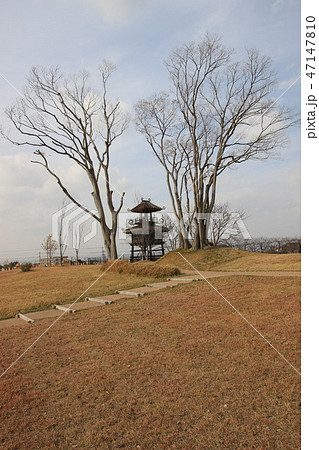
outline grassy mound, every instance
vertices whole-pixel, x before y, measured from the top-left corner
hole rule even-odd
[[[147,261],[131,263],[126,260],[118,260],[115,264],[114,261],[109,261],[102,266],[100,270],[104,271],[109,268],[109,271],[113,273],[126,274],[148,277],[157,278],[164,278],[179,275],[181,274],[180,269],[171,265],[156,265],[152,262]]]
[[[188,261],[198,269],[205,269],[207,270],[226,263],[242,258],[248,252],[227,248],[217,248],[213,249],[193,250],[184,250],[178,249],[164,255],[161,259],[157,261],[157,264],[162,265],[170,264],[183,269],[191,269],[190,265],[187,262]],[[181,255],[182,255],[188,260],[185,261]]]
[[[161,259],[156,262],[156,265],[165,265],[169,264],[182,269],[192,269],[188,261],[198,270],[230,271],[299,271],[301,264],[301,254],[270,254],[251,252],[227,248],[210,248],[201,250],[175,250],[164,255]]]

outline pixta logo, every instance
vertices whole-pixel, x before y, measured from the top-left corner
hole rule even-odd
[[[80,242],[86,243],[97,235],[97,222],[90,213],[86,212],[72,203],[71,203],[58,210],[52,217],[52,235],[53,239],[67,246],[73,246],[73,248],[77,248]],[[96,214],[97,210],[90,210],[91,214]]]
[[[222,238],[226,240],[232,237],[240,237],[246,240],[250,240],[251,236],[242,218],[238,212],[231,212],[227,223],[223,231]],[[212,213],[210,217],[211,222],[223,220],[223,215],[218,213]]]

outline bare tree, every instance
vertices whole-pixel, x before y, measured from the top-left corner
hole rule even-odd
[[[298,237],[290,238],[292,237],[281,238],[271,237],[259,237],[246,240],[239,237],[239,238],[230,239],[229,244],[230,247],[248,251],[252,252],[269,253],[301,253],[301,239]]]
[[[209,222],[207,233],[207,237],[209,242],[213,247],[217,247],[221,243],[224,245],[231,245],[230,243],[237,239],[242,237],[241,231],[238,226],[236,228],[236,224],[240,218],[240,220],[244,220],[247,216],[244,210],[230,211],[228,204],[224,203],[225,204],[215,204]]]
[[[89,86],[89,74],[84,71],[79,75],[68,78],[63,75],[58,67],[46,69],[34,67],[31,71],[23,98],[18,99],[14,106],[6,110],[7,115],[20,135],[22,140],[13,139],[2,131],[2,135],[12,142],[17,145],[25,145],[35,149],[34,153],[39,159],[31,161],[44,167],[51,176],[55,178],[59,186],[65,194],[72,202],[99,222],[103,237],[105,249],[109,259],[117,258],[116,238],[118,215],[122,207],[125,193],[119,194],[118,206],[115,207],[113,197],[114,191],[110,179],[110,152],[113,141],[123,134],[128,124],[128,117],[121,112],[120,101],[112,102],[108,100],[107,91],[108,80],[116,68],[110,63],[105,62],[100,66],[101,88],[101,95]],[[51,155],[56,155],[78,165],[82,169],[92,186],[92,194],[97,213],[92,212],[82,204],[70,191],[66,182],[55,171],[53,167],[54,158],[50,158]],[[107,215],[111,216],[109,226]],[[103,202],[105,198],[107,207]]]
[[[199,43],[191,42],[172,52],[166,63],[172,86],[173,97],[168,94],[157,94],[148,99],[140,101],[136,106],[138,130],[143,133],[152,150],[166,171],[168,188],[171,195],[174,211],[180,223],[181,211],[186,209],[195,225],[193,248],[203,248],[207,243],[207,232],[208,224],[203,215],[211,213],[215,204],[217,182],[219,175],[231,166],[253,159],[264,160],[274,155],[276,149],[286,142],[286,129],[297,122],[286,108],[280,107],[270,96],[275,86],[275,78],[269,58],[262,56],[255,50],[248,50],[245,60],[234,63],[232,53],[221,45],[220,37],[206,35]],[[186,243],[181,239],[182,246]]]
[[[251,250],[253,251],[257,251],[263,253],[267,251],[269,247],[269,239],[268,239],[264,237],[259,237],[252,240],[253,243],[254,241],[256,248],[257,246],[257,250]]]
[[[49,234],[44,240],[41,245],[42,249],[46,252],[46,256],[48,265],[51,266],[52,264],[52,258],[54,253],[58,248],[58,243],[52,238],[52,234]]]
[[[173,220],[171,216],[167,214],[163,214],[162,218],[163,220],[162,225],[163,225],[168,228],[169,231],[167,233],[165,237],[165,246],[169,252],[170,251],[175,250],[178,246],[178,227],[176,223],[177,222]]]
[[[73,247],[75,252],[76,264],[77,266],[79,263],[79,253],[83,238],[84,234],[84,230],[85,224],[82,224],[81,226],[73,228]]]

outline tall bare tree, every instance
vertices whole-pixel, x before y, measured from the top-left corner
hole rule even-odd
[[[270,97],[275,87],[275,78],[269,58],[262,56],[255,50],[247,50],[246,58],[239,62],[234,61],[232,52],[223,47],[219,37],[207,35],[198,43],[191,42],[172,52],[166,62],[171,82],[173,94],[160,93],[139,102],[136,106],[137,126],[139,131],[143,133],[152,150],[166,170],[168,188],[172,198],[173,208],[179,222],[181,213],[185,210],[195,225],[195,234],[193,240],[193,248],[202,248],[207,244],[208,215],[212,212],[216,198],[216,188],[219,175],[231,166],[253,159],[264,160],[273,155],[277,149],[286,142],[286,129],[296,122],[287,108],[281,107]],[[188,246],[189,242],[181,239],[182,246]],[[186,224],[182,221],[182,231]]]
[[[103,237],[105,249],[109,259],[117,258],[116,237],[118,215],[122,207],[125,193],[119,194],[118,207],[114,203],[114,189],[111,184],[110,177],[110,152],[113,141],[123,134],[128,124],[128,117],[121,112],[120,101],[113,102],[109,101],[107,93],[108,81],[115,68],[112,64],[104,61],[100,67],[101,93],[97,92],[89,86],[89,74],[84,71],[77,76],[68,78],[63,75],[58,67],[46,69],[34,67],[31,72],[22,98],[18,99],[12,107],[5,111],[21,138],[14,139],[2,131],[3,136],[17,145],[25,145],[36,150],[33,152],[39,158],[31,162],[42,165],[56,181],[64,193],[73,203],[86,212],[99,222]],[[82,204],[68,188],[67,181],[62,179],[53,168],[53,160],[52,155],[56,155],[78,165],[89,180],[92,188],[92,194],[97,213],[92,212]]]
[[[52,264],[52,259],[54,252],[58,249],[58,245],[57,241],[52,238],[52,234],[49,234],[43,241],[41,245],[42,249],[46,252],[46,256],[48,265],[51,266]]]
[[[78,265],[79,263],[79,255],[80,249],[84,235],[84,230],[85,224],[82,224],[82,225],[73,229],[73,246],[75,253],[75,264]]]

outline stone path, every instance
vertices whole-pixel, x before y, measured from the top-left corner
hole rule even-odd
[[[156,283],[152,283],[136,288],[125,291],[121,291],[110,295],[90,298],[86,301],[81,301],[74,304],[66,304],[62,306],[66,308],[71,308],[73,312],[99,307],[105,307],[106,304],[115,302],[131,297],[143,296],[156,291],[198,280],[203,280],[202,276],[208,279],[225,276],[273,276],[277,277],[286,276],[301,276],[301,272],[222,272],[200,271],[201,275],[192,270],[184,270],[184,275]],[[34,322],[42,319],[59,317],[62,314],[68,314],[72,311],[65,312],[62,310],[53,308],[48,310],[34,312],[23,314],[21,319],[17,317],[0,321],[0,329],[15,326],[29,326]],[[31,320],[28,323],[27,319]]]

